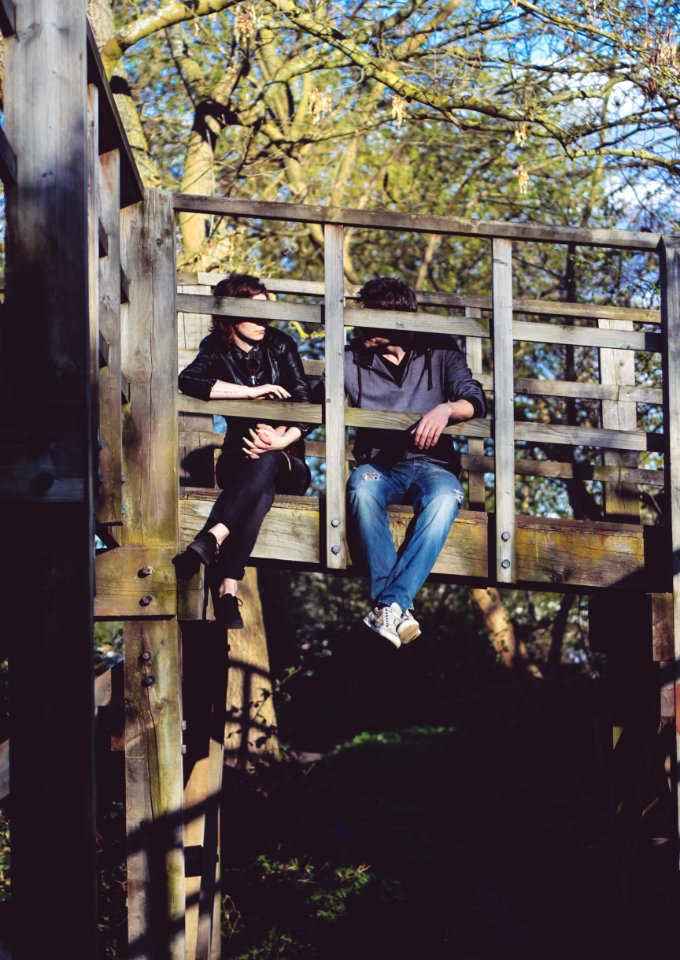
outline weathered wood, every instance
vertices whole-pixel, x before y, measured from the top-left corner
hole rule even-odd
[[[120,177],[120,188],[119,193],[122,207],[141,201],[144,194],[144,187],[108,81],[103,66],[93,31],[87,23],[87,72],[89,82],[96,84],[101,98],[101,120],[99,132],[99,152],[103,153],[118,149],[121,154]]]
[[[10,145],[4,130],[0,128],[0,178],[5,186],[12,186],[16,181],[16,157]]]
[[[673,593],[654,593],[652,597],[652,629],[653,659],[658,662],[671,663],[674,659],[673,614]]]
[[[176,583],[171,561],[176,552],[175,546],[161,548],[141,545],[112,549],[98,556],[96,564],[96,593],[94,607],[95,618],[121,620],[143,618],[172,617],[176,611]]]
[[[656,309],[639,308],[558,301],[515,298],[512,312],[578,318],[630,320],[637,323],[660,324],[660,311]],[[465,295],[427,291],[417,291],[417,304],[490,311],[492,307],[491,298],[477,295]],[[323,282],[297,279],[262,278],[269,292],[308,296],[323,296]],[[205,284],[213,287],[228,274],[198,272],[194,273],[182,272],[178,274],[178,284]],[[345,284],[345,297],[356,299],[360,286]]]
[[[119,197],[120,167],[120,152],[115,150],[99,156],[100,210],[101,224],[107,235],[107,256],[99,260],[99,329],[108,342],[107,368],[99,373],[99,437],[100,445],[99,464],[100,482],[97,500],[97,520],[103,524],[122,524],[122,411],[120,386],[121,374],[121,313],[119,276],[120,272],[120,201]]]
[[[3,308],[0,383],[3,405],[1,458],[17,456],[19,470],[3,488],[0,508],[3,548],[3,608],[20,613],[25,629],[9,631],[12,805],[12,956],[17,960],[33,960],[44,955],[45,944],[66,945],[71,956],[97,957],[92,651],[93,497],[88,471],[92,456],[92,420],[90,358],[99,344],[90,342],[87,279],[87,121],[84,14],[81,0],[24,0],[16,10],[16,33],[4,41],[4,117],[6,134],[17,158],[16,185],[7,185],[6,301]],[[54,487],[69,488],[75,497],[72,503],[42,497]],[[27,357],[31,376],[41,389],[26,390]],[[37,885],[51,893],[42,898],[36,920]],[[27,503],[13,503],[13,488]],[[69,731],[68,749],[64,749],[64,731]]]
[[[361,227],[475,237],[500,238],[556,243],[572,243],[585,246],[600,246],[638,250],[656,250],[660,238],[658,234],[600,229],[575,228],[404,214],[387,211],[367,211],[308,205],[228,199],[223,197],[176,194],[173,199],[177,211],[205,213],[237,217],[254,217],[258,219]]]
[[[642,590],[658,589],[666,576],[661,552],[664,533],[661,528],[627,524],[516,516],[516,584],[548,585],[550,589],[565,587],[629,589],[632,585]],[[316,498],[278,496],[265,519],[252,556],[254,561],[260,559],[302,564],[305,568],[326,569],[325,564],[319,564],[319,507]],[[486,514],[461,511],[433,572],[447,578],[478,579],[496,583],[494,571],[488,569],[489,539],[494,533]],[[210,511],[212,498],[200,491],[186,491],[186,497],[180,501],[180,542],[186,545],[201,528]],[[414,514],[410,507],[395,506],[389,508],[392,533],[398,540]]]
[[[92,416],[92,448],[96,451],[98,444],[99,405],[98,372],[104,365],[102,361],[102,346],[108,352],[108,343],[100,331],[99,314],[100,309],[99,286],[99,237],[100,207],[98,149],[99,123],[99,94],[96,86],[88,83],[87,92],[87,210],[88,256],[89,338],[89,375]],[[99,470],[93,478],[95,498],[98,492]]]
[[[605,513],[608,519],[623,521],[640,522],[640,498],[638,489],[631,484],[607,482],[604,489]],[[601,349],[599,355],[600,379],[604,384],[623,385],[635,385],[635,359],[632,351]],[[635,402],[620,399],[612,401],[608,399],[602,401],[602,427],[609,429],[635,430],[637,426],[637,412]],[[604,450],[604,464],[613,467],[623,466],[636,469],[638,459],[636,453]],[[601,327],[607,329],[633,328],[629,321],[603,320],[598,321]]]
[[[174,693],[179,683],[177,625],[175,620],[148,622],[126,622],[124,630],[125,656],[125,744],[126,824],[128,847],[126,887],[127,891],[129,956],[178,960],[184,957],[184,863],[182,841],[182,787],[180,698]]]
[[[221,893],[220,888],[220,810],[224,756],[224,734],[227,703],[227,636],[216,631],[212,623],[183,623],[183,695],[186,732],[184,811],[185,830],[184,835],[186,874],[186,960],[212,960],[220,956]]]
[[[515,440],[528,440],[534,443],[559,444],[640,451],[653,451],[658,452],[663,449],[663,434],[639,431],[610,430],[569,426],[557,424],[548,424],[521,422],[515,422]]]
[[[241,298],[218,297],[193,293],[178,293],[177,298],[177,309],[189,314],[211,314],[248,319],[255,317],[271,320],[294,321],[318,324],[322,322],[321,308],[316,305],[267,300],[256,300]]]
[[[176,406],[178,412],[184,414],[221,415],[227,417],[245,417],[272,418],[281,422],[304,421],[314,423],[322,423],[323,406],[316,404],[305,404],[280,401],[254,400],[216,400],[204,401],[176,393]]]
[[[184,958],[184,862],[181,842],[182,812],[181,713],[179,635],[175,618],[125,625],[126,718],[125,743],[128,855],[128,931],[131,955],[177,960]],[[169,560],[176,546],[178,493],[177,456],[178,438],[177,417],[172,415],[176,393],[177,337],[167,335],[168,317],[175,317],[174,218],[169,194],[148,190],[143,205],[126,208],[121,214],[123,267],[129,279],[130,299],[123,336],[123,364],[131,379],[130,402],[124,409],[124,438],[123,547],[160,547],[165,553],[154,574],[159,583],[170,583],[174,574]]]
[[[266,637],[256,569],[249,565],[238,590],[243,603],[242,615],[245,629],[229,631],[229,664],[227,698],[227,715],[225,733],[225,765],[251,771],[258,762],[277,760],[279,756],[276,715],[272,695],[272,685]]]
[[[470,510],[479,511],[485,511],[485,490],[484,471],[468,468],[468,505]],[[479,380],[483,373],[482,350],[482,344],[479,338],[467,337],[465,345],[467,363],[473,376]],[[468,443],[468,451],[471,456],[484,457],[484,440],[469,438]],[[466,311],[466,316],[473,318],[478,317],[480,313],[469,307]]]
[[[662,275],[661,282],[664,341],[663,359],[664,381],[664,416],[666,424],[664,462],[666,478],[666,522],[670,530],[670,541],[673,597],[674,673],[676,709],[676,765],[674,770],[677,810],[680,811],[680,779],[678,775],[677,761],[680,754],[680,726],[678,704],[680,700],[680,430],[676,427],[680,420],[680,237],[663,238],[661,245],[662,257]],[[680,835],[680,821],[678,821],[676,836]]]
[[[326,563],[330,569],[345,569],[347,562],[345,489],[346,475],[345,449],[344,344],[343,320],[344,307],[343,227],[328,224],[324,230],[325,253],[324,258],[325,297],[324,306],[326,327],[325,346],[326,375],[325,392],[326,468]]]
[[[643,331],[622,330],[514,320],[512,324],[513,339],[521,341],[659,352],[661,348],[660,334]],[[272,320],[293,321],[315,324],[323,322],[320,306],[286,301],[258,301],[189,294],[180,294],[178,298],[178,308],[187,313],[212,314],[247,318],[262,317]],[[439,333],[470,337],[489,337],[489,325],[487,320],[462,317],[447,317],[421,312],[417,314],[396,314],[392,311],[370,310],[347,307],[344,311],[344,323],[348,326],[403,330],[414,330],[425,333]],[[509,309],[511,314],[514,307],[511,300]]]
[[[663,399],[661,388],[623,384],[542,380],[515,377],[514,382],[516,394],[529,395],[605,400],[615,402],[621,401],[661,405]]]
[[[495,577],[502,583],[511,583],[515,578],[515,502],[514,445],[515,441],[513,365],[512,282],[512,246],[510,241],[495,239],[492,248],[494,416],[495,502],[496,522]]]

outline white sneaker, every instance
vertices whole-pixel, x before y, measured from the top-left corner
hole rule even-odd
[[[389,641],[397,648],[401,647],[402,641],[397,630],[398,625],[402,618],[402,613],[401,609],[397,603],[394,602],[389,606],[376,607],[363,618],[363,622],[372,630]]]
[[[421,631],[420,626],[413,613],[409,608],[404,613],[397,625],[397,632],[402,645],[407,644],[414,640],[421,635]]]

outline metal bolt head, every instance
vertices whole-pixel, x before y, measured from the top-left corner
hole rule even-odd
[[[146,607],[153,603],[154,598],[151,594],[147,594],[142,596],[139,602],[141,606]]]
[[[146,663],[150,663],[153,659],[153,655],[151,651],[146,650],[142,652],[140,659]]]
[[[335,555],[339,554],[341,551],[341,547],[338,545],[333,545],[331,548],[331,553]]]
[[[154,568],[147,564],[143,565],[138,574],[140,578],[143,577],[148,577],[154,573]]]
[[[510,539],[510,533],[507,531],[503,531],[501,534],[501,540],[505,542],[509,541]]]
[[[511,564],[509,559],[503,559],[501,562],[501,568],[506,569],[510,568]]]
[[[181,723],[181,729],[182,731],[186,731],[187,729],[187,722],[186,720],[182,720]]]
[[[157,678],[151,674],[146,676],[142,679],[141,683],[143,687],[149,687],[155,684]]]
[[[340,525],[340,519],[338,518],[333,518],[331,521],[331,526],[335,528],[339,527]]]

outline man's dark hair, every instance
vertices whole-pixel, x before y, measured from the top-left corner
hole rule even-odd
[[[404,282],[395,278],[385,277],[378,277],[370,280],[362,286],[358,294],[358,300],[365,308],[392,310],[406,312],[417,312],[417,300],[415,292]]]
[[[255,275],[236,273],[232,273],[230,276],[218,282],[213,291],[215,297],[252,298],[259,294],[268,294],[265,286]],[[226,341],[231,340],[231,327],[239,318],[214,314],[211,319],[210,332],[215,332]]]

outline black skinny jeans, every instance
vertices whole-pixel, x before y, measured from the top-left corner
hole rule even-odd
[[[312,479],[309,468],[303,460],[280,451],[271,451],[254,460],[244,458],[241,453],[223,453],[219,458],[216,469],[217,481],[223,491],[214,505],[204,529],[208,530],[219,522],[223,524],[231,531],[221,547],[213,570],[216,579],[242,579],[264,518],[272,504],[276,493],[303,495]]]

